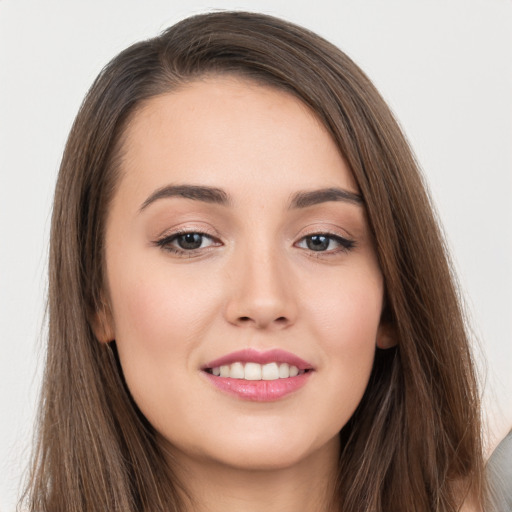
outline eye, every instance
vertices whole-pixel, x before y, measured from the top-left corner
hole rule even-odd
[[[347,251],[351,249],[355,246],[355,242],[346,238],[330,234],[313,234],[303,238],[297,243],[297,247],[316,252],[330,252]]]
[[[199,233],[185,233],[175,237],[173,240],[181,249],[188,250],[193,250],[198,249],[208,244],[211,239],[203,234]]]
[[[155,242],[156,245],[171,252],[178,253],[192,253],[195,251],[219,244],[214,238],[204,233],[198,232],[184,232],[182,233],[176,233],[165,237]]]

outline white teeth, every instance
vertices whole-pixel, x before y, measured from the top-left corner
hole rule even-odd
[[[279,367],[279,377],[282,378],[288,378],[290,375],[290,368],[288,364],[286,363],[282,363]]]
[[[230,365],[223,365],[219,367],[211,368],[211,373],[216,376],[238,379],[242,379],[255,381],[260,380],[275,380],[285,378],[294,377],[302,373],[296,366],[285,363],[278,363],[274,362],[263,365],[257,363],[249,362],[244,364],[240,362],[236,362]]]
[[[279,377],[279,369],[277,363],[268,363],[270,364],[263,365],[261,370],[262,380],[277,380]]]
[[[244,371],[244,367],[241,362],[236,362],[231,365],[231,368],[229,373],[229,377],[231,378],[240,379],[244,379],[245,374]]]
[[[262,368],[260,364],[254,363],[246,363],[245,368],[245,377],[244,375],[245,380],[261,380],[262,376]]]

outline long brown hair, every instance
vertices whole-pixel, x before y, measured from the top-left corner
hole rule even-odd
[[[51,232],[49,306],[49,337],[36,447],[25,500],[33,512],[115,511],[181,511],[180,488],[159,448],[153,428],[138,411],[124,383],[114,346],[97,342],[93,328],[94,316],[105,308],[103,252],[105,217],[116,187],[124,128],[143,101],[209,74],[233,74],[288,91],[309,106],[328,129],[354,174],[365,204],[386,286],[385,320],[393,324],[397,345],[394,349],[377,350],[373,371],[363,400],[340,434],[342,439],[336,499],[342,512],[455,511],[467,493],[481,506],[484,485],[480,433],[479,400],[467,333],[452,270],[424,183],[408,144],[385,102],[362,71],[341,50],[307,30],[270,16],[239,12],[221,12],[186,18],[157,37],[131,46],[111,61],[97,78],[80,109],[66,145],[56,189]]]

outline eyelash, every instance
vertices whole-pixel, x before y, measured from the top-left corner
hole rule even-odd
[[[153,243],[164,250],[180,256],[192,257],[196,255],[201,251],[203,251],[209,247],[221,245],[220,241],[210,234],[199,231],[189,230],[182,230],[174,233],[170,235],[166,235]],[[186,249],[172,246],[171,244],[179,238],[187,235],[199,235],[204,240],[205,238],[211,240],[212,244],[206,248]]]
[[[321,257],[332,256],[342,252],[347,253],[356,247],[356,243],[355,240],[330,233],[320,232],[318,233],[313,233],[302,237],[295,245],[298,246],[299,243],[303,242],[307,244],[307,241],[316,238],[324,238],[328,240],[329,246],[331,241],[337,243],[338,247],[334,249],[323,251],[316,251],[308,247],[303,249],[307,251],[313,257]]]
[[[164,250],[179,256],[192,257],[211,247],[221,245],[220,241],[210,234],[199,231],[188,230],[183,230],[163,237],[155,241],[154,244]],[[302,249],[308,252],[311,257],[333,256],[341,252],[348,252],[355,248],[356,244],[355,240],[350,239],[336,235],[331,233],[317,232],[302,237],[294,246]],[[187,249],[176,247],[171,244],[181,237],[187,236],[185,235],[198,235],[203,239],[209,239],[212,243],[206,247],[200,247],[193,249]],[[300,247],[299,243],[307,243],[317,237],[327,239],[329,246],[332,241],[339,245],[336,249],[321,251],[316,251],[308,247]]]

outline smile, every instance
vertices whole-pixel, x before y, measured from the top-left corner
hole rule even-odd
[[[278,400],[290,394],[304,386],[313,372],[313,368],[310,364],[290,353],[278,349],[264,352],[260,352],[253,349],[247,349],[233,353],[211,362],[202,369],[207,378],[215,387],[228,394],[244,400],[265,402]]]
[[[281,363],[273,362],[263,365],[253,362],[245,363],[245,365],[241,362],[236,362],[230,365],[223,365],[206,370],[210,373],[216,376],[253,381],[264,380],[268,381],[286,378],[295,377],[300,374],[304,373],[308,370],[299,370],[297,366],[291,365],[287,363]]]

